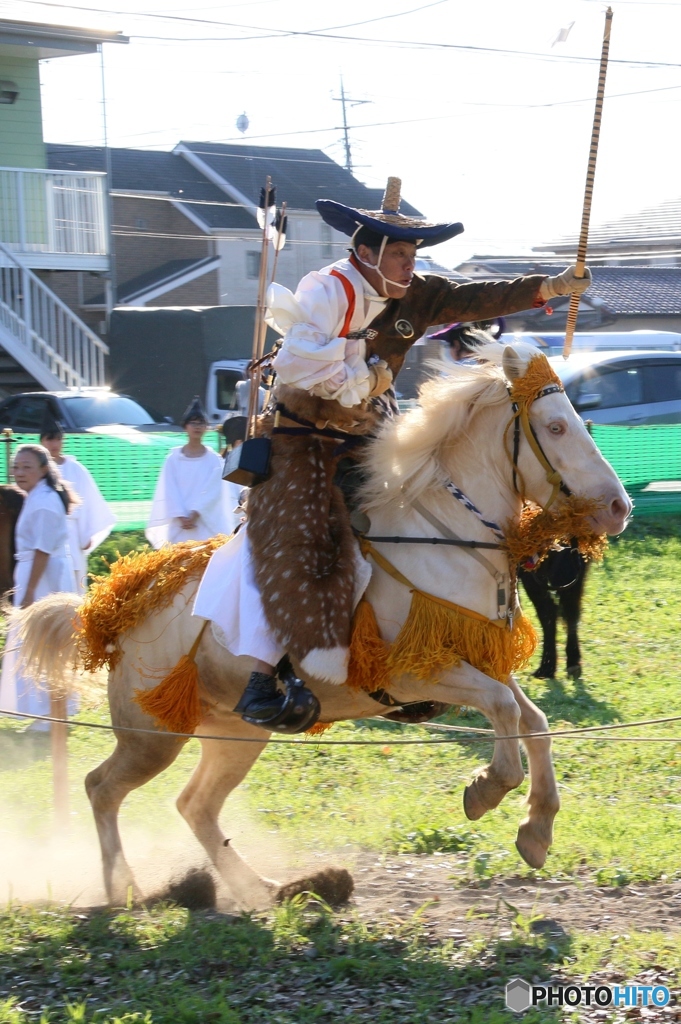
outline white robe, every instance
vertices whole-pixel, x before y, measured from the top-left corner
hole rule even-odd
[[[65,455],[64,461],[59,467],[60,475],[69,483],[81,502],[75,506],[68,518],[69,536],[69,547],[77,585],[80,592],[84,592],[87,574],[87,554],[104,541],[111,531],[116,519],[102,495],[92,475],[87,468],[71,456]]]
[[[344,406],[353,406],[368,396],[370,386],[364,340],[339,337],[349,307],[344,285],[330,272],[335,268],[350,281],[355,293],[355,307],[349,331],[363,330],[382,312],[387,301],[376,292],[349,261],[345,259],[303,278],[295,294],[275,283],[268,292],[268,323],[284,335],[282,346],[274,361],[279,380],[324,398],[336,399]],[[216,639],[235,655],[247,655],[275,665],[285,653],[272,633],[266,618],[260,594],[255,582],[247,528],[243,526],[236,537],[213,554],[197,592],[193,614],[214,622]],[[356,549],[356,603],[368,584],[372,570]]]
[[[233,527],[233,517],[230,505],[230,494],[222,479],[223,460],[216,452],[206,448],[203,455],[197,458],[187,457],[179,446],[170,452],[162,468],[157,484],[147,529],[146,535],[153,547],[159,548],[164,544],[192,540],[205,540],[218,534],[231,534]],[[179,517],[187,517],[194,511],[200,513],[194,529],[183,529],[179,521]]]
[[[283,383],[309,391],[313,395],[327,399],[336,399],[343,407],[352,407],[368,397],[370,389],[369,369],[365,360],[365,342],[361,338],[339,337],[348,311],[348,300],[342,282],[331,272],[336,270],[348,280],[355,293],[354,311],[349,328],[350,333],[364,330],[382,313],[388,300],[379,295],[347,258],[318,271],[308,274],[301,281],[295,294],[275,283],[269,288],[267,322],[284,336],[282,346],[272,364]]]
[[[66,513],[60,498],[47,483],[41,481],[27,495],[16,524],[15,533],[16,562],[14,578],[13,604],[18,607],[24,600],[36,550],[49,554],[45,571],[36,586],[35,599],[40,599],[56,592],[78,592],[68,546],[68,526]],[[49,693],[37,687],[33,678],[17,671],[17,636],[10,630],[7,635],[0,679],[0,708],[24,712],[29,714],[50,715]],[[76,703],[70,702],[69,712],[73,712]]]

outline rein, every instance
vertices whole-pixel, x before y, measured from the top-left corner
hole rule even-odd
[[[540,389],[535,395],[530,397],[520,396],[516,397],[513,386],[508,387],[513,413],[505,432],[505,436],[512,422],[514,431],[513,436],[513,451],[511,459],[513,471],[513,489],[524,499],[524,484],[518,465],[521,429],[533,453],[546,473],[546,481],[552,486],[552,492],[548,501],[543,507],[544,512],[549,509],[561,491],[568,496],[572,493],[564,483],[560,474],[551,464],[543,450],[529,419],[529,410],[534,401],[553,393],[563,393],[564,389],[561,384],[552,383]],[[518,485],[519,478],[522,483],[522,491]]]

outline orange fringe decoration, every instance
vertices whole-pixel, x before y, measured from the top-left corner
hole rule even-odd
[[[214,551],[229,539],[221,535],[206,541],[189,541],[151,551],[132,553],[122,557],[112,564],[110,574],[95,577],[88,595],[78,610],[79,623],[76,634],[84,669],[93,672],[106,665],[111,671],[121,659],[118,639],[152,614],[169,606],[178,592],[193,578],[202,575]]]
[[[181,657],[177,664],[165,678],[153,689],[146,691],[136,690],[134,699],[143,711],[152,717],[171,732],[193,733],[201,721],[205,712],[205,707],[200,698],[199,693],[200,680],[195,657],[208,622],[204,623],[188,654]]]
[[[596,500],[579,497],[572,495],[546,511],[535,505],[525,505],[518,521],[510,521],[504,526],[505,544],[511,565],[524,564],[538,555],[534,569],[545,559],[551,549],[570,544],[573,538],[577,539],[579,552],[588,560],[601,561],[608,542],[606,535],[595,534],[588,520],[604,506]]]
[[[562,382],[550,365],[546,357],[542,352],[532,357],[523,376],[512,382],[510,392],[511,400],[517,404],[525,403],[530,404],[534,401],[541,390],[551,384],[557,384],[563,390]]]
[[[303,733],[307,736],[316,736],[322,734],[332,727],[334,723],[317,722]]]
[[[434,676],[464,661],[491,677],[505,683],[510,673],[526,665],[536,649],[537,639],[533,625],[521,614],[517,614],[511,631],[505,624],[454,606],[450,603],[414,589],[409,613],[393,645],[389,647],[381,638],[374,614],[363,611],[360,621],[356,619],[351,642],[351,655],[348,685],[370,691],[386,685],[390,676],[407,673],[422,681],[435,681]]]
[[[389,647],[381,637],[373,607],[366,598],[362,598],[357,607],[353,618],[347,684],[350,688],[370,692],[387,686],[389,675],[387,664]]]

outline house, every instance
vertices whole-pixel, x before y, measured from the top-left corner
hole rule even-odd
[[[681,332],[681,266],[600,265],[588,257],[593,279],[592,286],[580,297],[577,331],[607,330],[612,331],[659,330]],[[575,256],[567,254],[557,260],[540,262],[527,258],[483,256],[471,258],[457,267],[458,272],[473,280],[501,280],[534,273],[550,275],[560,273]],[[565,331],[570,296],[554,298],[542,308],[527,310],[505,318],[510,330],[525,331]]]
[[[589,232],[589,261],[591,265],[624,265],[681,267],[681,197],[599,225]],[[574,258],[577,248],[577,239],[570,238],[544,245],[534,247],[533,252],[559,255],[569,260]]]
[[[46,283],[55,274],[72,283],[80,273],[108,274],[110,267],[105,176],[101,173],[56,171],[49,168],[43,139],[39,71],[40,60],[97,52],[104,43],[128,43],[120,33],[2,19],[0,23],[0,271],[0,396],[37,386],[48,389],[103,383],[106,345]]]
[[[303,275],[344,256],[349,239],[324,223],[314,207],[318,198],[332,198],[350,205],[372,209],[379,207],[383,190],[367,188],[320,150],[182,142],[171,152],[111,148],[114,263],[117,305],[171,306],[252,305],[256,302],[262,232],[256,222],[257,203],[268,175],[276,188],[277,203],[287,202],[287,242],[278,259],[276,277],[280,283],[294,290]],[[75,174],[103,171],[105,154],[101,148],[49,144],[47,151],[50,168]],[[63,295],[94,328],[101,322],[106,305],[102,282],[83,272],[77,294]],[[410,204],[402,202],[402,212],[419,215]]]

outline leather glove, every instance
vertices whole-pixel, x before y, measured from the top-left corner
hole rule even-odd
[[[370,387],[369,398],[383,394],[392,385],[393,379],[393,375],[385,360],[380,360],[369,367],[369,375]]]
[[[584,268],[584,277],[580,278],[575,275],[575,267],[571,266],[559,275],[546,278],[542,283],[539,290],[540,297],[545,301],[554,297],[574,293],[581,294],[592,284],[592,276],[589,268]]]

